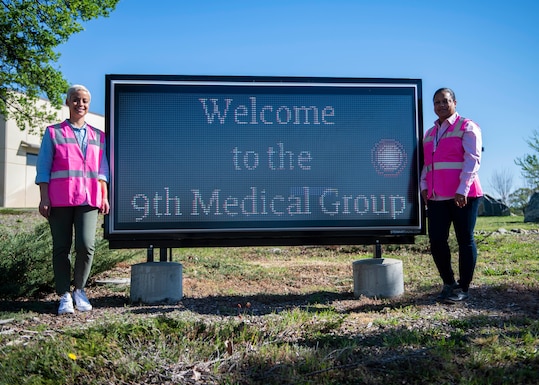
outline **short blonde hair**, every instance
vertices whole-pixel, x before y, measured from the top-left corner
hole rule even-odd
[[[87,92],[91,101],[91,94],[89,90],[83,85],[76,84],[71,86],[68,88],[66,98],[68,100],[70,100],[70,98],[75,92],[79,91],[83,91]]]

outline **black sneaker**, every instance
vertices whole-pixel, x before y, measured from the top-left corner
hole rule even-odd
[[[447,302],[452,303],[462,302],[467,300],[469,298],[469,294],[467,290],[466,292],[458,289],[458,291],[454,291],[451,295],[446,298]]]
[[[455,284],[444,284],[443,288],[439,295],[437,297],[437,301],[445,302],[450,296],[454,294],[453,292],[455,287],[457,286],[456,282]]]

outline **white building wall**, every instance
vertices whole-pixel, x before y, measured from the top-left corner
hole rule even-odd
[[[20,130],[12,119],[5,123],[5,131],[3,135],[5,139],[4,154],[4,167],[2,168],[4,172],[3,202],[2,207],[29,207],[32,201],[39,201],[39,192],[36,186],[29,182],[33,173],[35,178],[35,160],[39,146],[39,139],[38,135],[32,135]],[[32,147],[24,148],[23,143],[30,144]],[[34,165],[30,164],[34,159]],[[33,153],[31,151],[34,146]]]
[[[20,130],[13,119],[6,121],[0,115],[0,207],[13,208],[37,208],[40,200],[39,187],[35,184],[36,168],[35,164],[41,141],[40,134],[33,134]],[[88,112],[86,119],[87,123],[104,131],[104,116]],[[50,124],[57,123],[69,118],[69,109],[64,105],[58,115],[59,120]]]

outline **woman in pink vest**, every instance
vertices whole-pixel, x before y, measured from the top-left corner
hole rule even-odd
[[[421,175],[421,194],[427,206],[429,240],[434,261],[444,284],[442,290],[437,299],[443,302],[456,302],[469,299],[469,287],[473,277],[477,256],[477,251],[474,235],[474,231],[480,200],[483,194],[477,173],[480,166],[482,147],[481,130],[477,124],[460,116],[456,111],[457,101],[453,91],[448,88],[441,88],[435,92],[433,100],[434,104],[434,111],[438,117],[433,126],[426,132],[423,143],[424,153],[424,165]],[[457,283],[451,264],[451,254],[448,240],[451,223],[453,225],[459,248],[459,279]]]
[[[108,214],[109,208],[107,185],[109,171],[105,148],[105,137],[104,133],[86,123],[85,117],[89,110],[91,94],[84,86],[74,85],[67,90],[66,104],[69,108],[69,119],[46,128],[38,155],[36,183],[40,188],[41,200],[39,206],[39,213],[48,219],[53,241],[53,267],[57,292],[60,296],[58,314],[74,313],[73,300],[78,311],[91,311],[92,307],[84,290],[91,269],[95,247],[95,237],[98,213]],[[70,254],[74,229],[75,237],[75,256],[73,282],[74,290],[71,296],[71,261]]]

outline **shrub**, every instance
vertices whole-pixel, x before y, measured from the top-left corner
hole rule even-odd
[[[0,274],[3,278],[0,284],[0,296],[15,297],[26,295],[30,296],[41,290],[46,290],[53,286],[54,279],[51,264],[52,245],[48,223],[42,223],[34,227],[33,231],[11,234],[4,230],[0,234]]]
[[[54,279],[52,265],[52,241],[48,223],[44,222],[36,225],[32,230],[19,232],[15,234],[4,229],[0,228],[0,275],[2,279],[0,283],[0,298],[12,298],[33,296],[43,292],[52,292],[54,288]],[[133,257],[133,253],[116,251],[108,249],[108,242],[98,235],[96,239],[96,248],[94,262],[92,268],[92,274],[97,274],[109,270],[120,262],[128,260]]]

